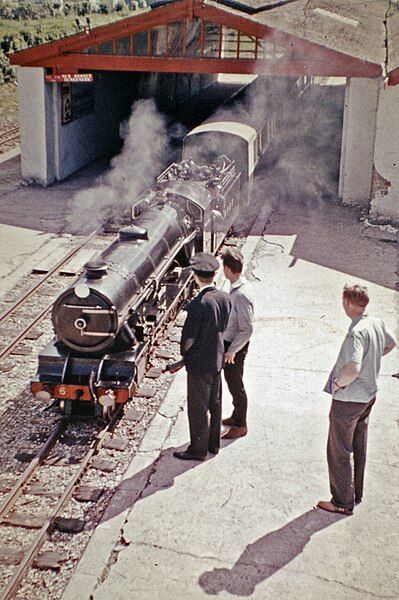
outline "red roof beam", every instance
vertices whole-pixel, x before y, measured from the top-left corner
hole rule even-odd
[[[190,58],[142,57],[76,54],[72,54],[61,57],[49,58],[42,62],[42,66],[52,68],[55,73],[75,73],[80,70],[123,71],[132,71],[192,73],[227,73],[260,74],[287,76],[319,76],[356,77],[360,76],[360,71],[364,77],[375,77],[379,75],[379,68],[375,65],[360,65],[343,62],[339,64],[326,61],[270,60],[232,59]]]

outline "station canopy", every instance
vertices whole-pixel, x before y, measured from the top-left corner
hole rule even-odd
[[[216,1],[202,0],[177,0],[153,7],[129,17],[91,30],[88,26],[81,32],[62,39],[17,52],[9,56],[12,64],[28,67],[42,67],[52,74],[68,74],[89,73],[95,71],[127,71],[205,73],[230,73],[293,76],[377,77],[384,74],[384,65],[378,56],[365,59],[360,51],[352,52],[345,47],[343,51],[311,35],[302,27],[288,27],[291,7],[288,0],[261,4],[259,0],[247,0],[245,4],[231,0]]]

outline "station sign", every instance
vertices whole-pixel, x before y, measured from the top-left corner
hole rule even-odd
[[[45,82],[48,83],[89,83],[93,82],[93,74],[55,74],[53,75],[45,75]]]

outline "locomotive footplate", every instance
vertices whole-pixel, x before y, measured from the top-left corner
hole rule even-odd
[[[59,400],[82,401],[88,401],[103,404],[111,404],[124,403],[133,396],[136,390],[135,376],[136,372],[137,349],[95,357],[90,355],[71,355],[63,344],[53,340],[39,353],[38,368],[35,378],[31,382],[31,391],[38,398],[45,400],[52,398]]]

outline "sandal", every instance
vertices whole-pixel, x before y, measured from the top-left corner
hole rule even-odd
[[[316,507],[329,512],[336,513],[348,516],[353,515],[353,510],[350,510],[343,507],[339,507],[335,505],[330,501],[319,501],[316,506]]]

